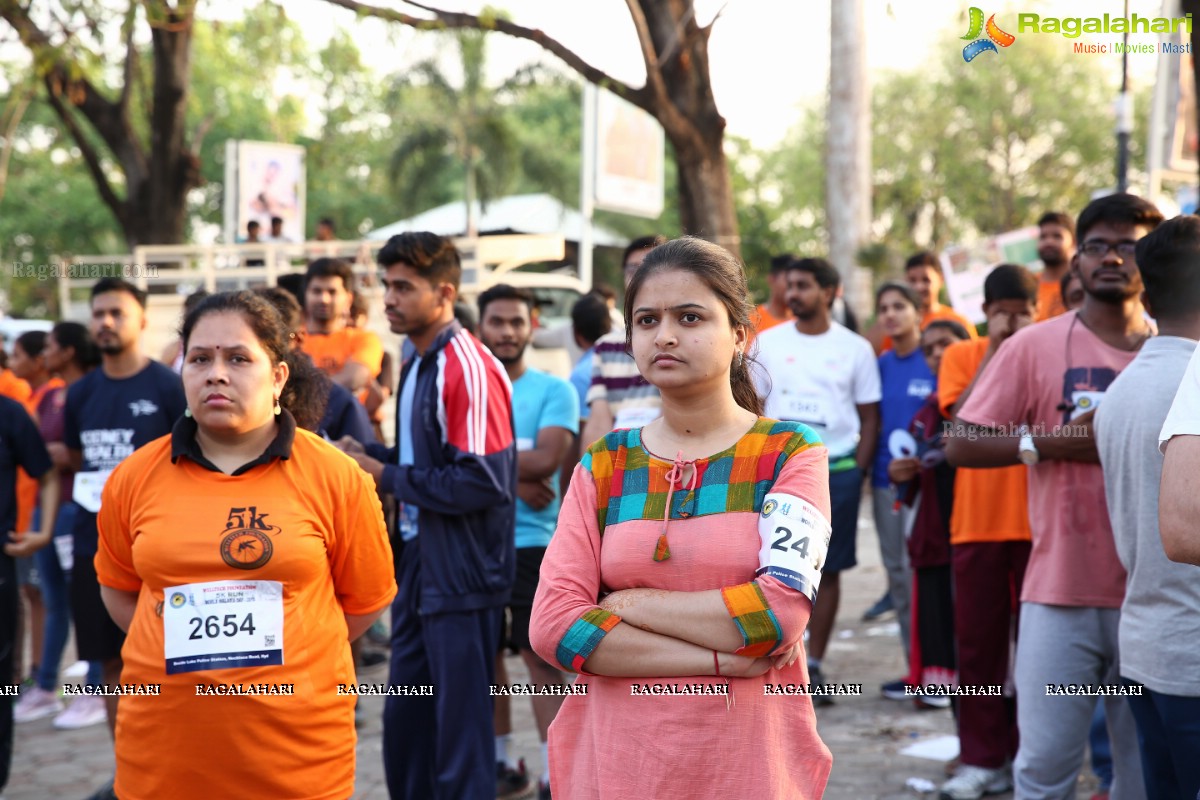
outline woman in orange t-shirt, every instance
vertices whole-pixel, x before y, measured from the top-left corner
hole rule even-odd
[[[316,368],[290,354],[285,326],[273,306],[251,292],[211,295],[186,317],[182,332],[185,357],[182,375],[189,410],[167,435],[132,453],[111,475],[102,494],[96,567],[106,608],[127,634],[117,721],[115,794],[125,800],[229,797],[343,800],[353,794],[355,767],[354,672],[349,643],[366,631],[395,595],[392,559],[377,495],[368,476],[329,443],[297,426],[295,417],[314,418],[313,392],[306,390]]]

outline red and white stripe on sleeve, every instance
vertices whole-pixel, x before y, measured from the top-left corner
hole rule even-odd
[[[485,347],[464,330],[452,337],[439,355],[437,381],[439,421],[448,444],[463,452],[486,456],[505,449],[513,443],[512,389],[504,368]]]

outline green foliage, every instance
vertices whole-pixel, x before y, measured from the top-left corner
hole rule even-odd
[[[307,231],[314,236],[317,220],[327,216],[335,220],[339,237],[353,238],[379,225],[393,221],[397,217],[390,197],[392,190],[388,175],[388,165],[393,142],[388,118],[381,111],[384,100],[378,81],[364,64],[358,47],[348,32],[339,29],[319,53],[310,80],[322,123],[316,137],[302,137],[297,141],[307,149]]]
[[[1025,36],[1011,52],[984,55],[969,66],[963,63],[957,31],[947,31],[929,51],[942,54],[911,72],[889,72],[872,79],[872,138],[873,220],[870,241],[859,254],[860,262],[882,276],[896,271],[906,256],[920,247],[932,249],[1032,224],[1041,212],[1055,209],[1077,214],[1094,192],[1114,185],[1115,141],[1111,108],[1120,74],[1113,62],[1072,55],[1057,37]],[[753,238],[797,252],[819,252],[824,246],[824,106],[811,108],[780,147],[769,153],[747,154],[737,150],[734,160],[735,187],[748,162],[755,164],[759,185],[753,194],[739,190],[739,218],[747,263],[759,258]],[[1131,144],[1131,165],[1144,164],[1150,87],[1135,87],[1135,128]]]
[[[56,265],[75,254],[117,252],[123,250],[123,234],[107,207],[100,201],[90,174],[71,138],[58,126],[58,119],[43,99],[35,97],[23,116],[14,137],[5,193],[0,203],[0,294],[7,295],[7,307],[1,311],[40,319],[57,314],[57,286],[54,280],[15,276],[14,265]],[[9,94],[0,96],[0,106],[7,114],[15,92],[23,91],[22,81],[14,81]]]
[[[395,213],[402,218],[450,201],[454,197],[483,203],[519,191],[549,192],[568,201],[572,182],[577,185],[578,147],[548,137],[574,126],[574,140],[578,142],[578,102],[572,99],[573,89],[564,79],[535,64],[517,71],[495,87],[486,82],[487,33],[465,30],[440,35],[457,50],[462,78],[457,84],[447,76],[440,61],[428,59],[393,77],[386,101],[396,134],[390,169]]]
[[[192,80],[187,115],[189,130],[204,132],[199,154],[204,184],[193,192],[192,224],[222,224],[226,141],[239,139],[295,143],[305,126],[306,116],[298,82],[308,71],[309,54],[299,26],[286,19],[281,7],[265,3],[250,8],[243,19],[228,24],[199,19],[195,21]],[[150,53],[146,53],[142,63],[149,63]],[[294,90],[277,92],[282,85]]]

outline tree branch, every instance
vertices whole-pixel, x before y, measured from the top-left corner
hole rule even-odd
[[[647,20],[638,0],[625,0],[635,26],[643,58],[647,76],[647,87],[653,92],[657,102],[664,107],[670,105],[670,99],[663,78],[658,57],[654,50],[654,44]]]
[[[10,95],[11,108],[6,110],[6,120],[4,121],[3,142],[0,142],[0,201],[2,201],[6,191],[10,160],[15,147],[15,141],[17,129],[33,97],[35,82],[29,81],[27,86],[16,87]]]
[[[54,48],[48,35],[35,24],[24,9],[15,3],[4,2],[0,7],[0,17],[10,23],[17,32],[22,43],[30,52],[51,94],[67,92],[71,102],[92,125],[108,147],[121,159],[129,147],[136,146],[134,138],[127,131],[119,105],[107,99],[81,72],[74,63],[63,58],[62,49]],[[58,109],[65,109],[61,102],[51,102],[66,124],[72,121]]]
[[[124,24],[125,32],[126,56],[124,71],[124,82],[117,103],[118,107],[123,118],[127,119],[129,100],[133,83],[137,55],[134,40],[134,32],[137,4],[132,2]]]
[[[407,0],[410,5],[434,15],[434,19],[425,19],[352,0],[326,0],[333,4],[353,11],[360,16],[368,16],[402,24],[421,30],[470,29],[496,32],[533,42],[560,59],[570,68],[589,81],[603,87],[657,117],[659,112],[655,98],[647,88],[634,88],[586,62],[570,49],[541,30],[525,27],[498,17],[482,18],[476,15],[446,11]]]
[[[64,103],[60,93],[62,87],[55,85],[55,77],[46,75],[45,82],[49,101],[80,150],[102,198],[112,211],[122,227],[126,227],[127,211],[124,201],[116,195],[104,172],[100,157],[86,137],[71,112]]]
[[[197,153],[201,152],[203,140],[211,129],[215,121],[215,116],[210,113],[205,116],[198,124],[190,140],[190,145],[192,152]]]

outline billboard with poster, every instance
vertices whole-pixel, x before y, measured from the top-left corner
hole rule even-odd
[[[941,259],[946,288],[951,306],[971,322],[977,325],[987,321],[982,309],[984,280],[993,267],[1002,263],[1017,264],[1039,273],[1043,266],[1037,254],[1038,226],[1031,226],[986,238],[971,246],[950,246],[943,252]]]
[[[664,132],[658,121],[644,111],[608,91],[602,89],[597,92],[596,120],[595,207],[652,219],[661,216],[664,203]]]
[[[296,242],[305,241],[305,149],[296,145],[238,140],[226,142],[225,216],[225,238],[227,242],[240,242],[246,239],[247,224],[252,220],[261,223],[260,240],[271,241],[271,217],[279,217],[283,220],[280,240]]]

